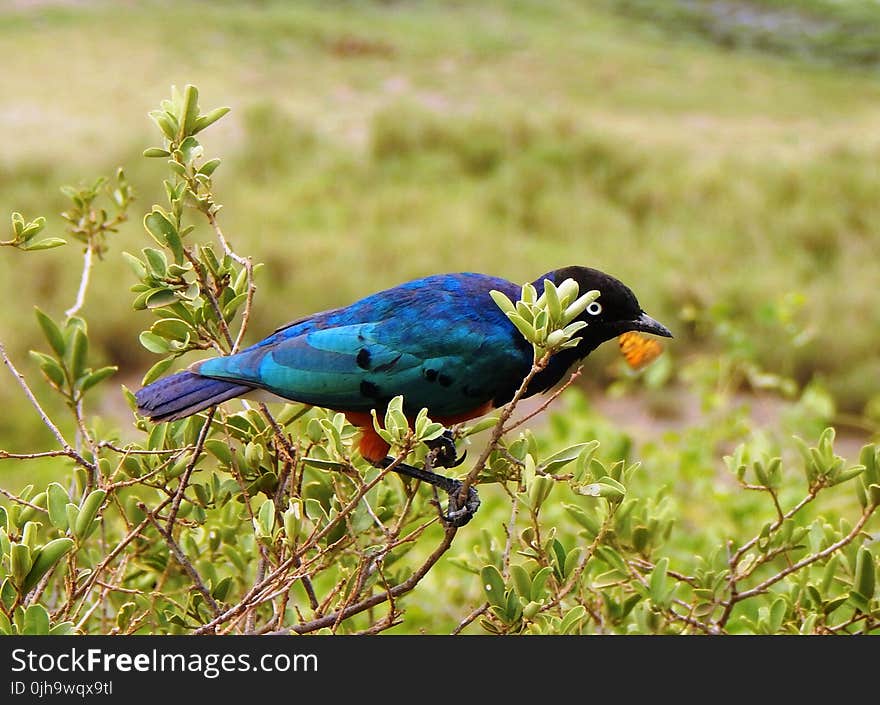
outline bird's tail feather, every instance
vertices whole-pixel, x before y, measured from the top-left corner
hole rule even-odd
[[[227,400],[237,397],[251,390],[251,387],[227,381],[208,378],[188,371],[183,371],[176,374],[160,379],[139,390],[135,395],[138,407],[138,412],[154,421],[172,421],[186,417]]]

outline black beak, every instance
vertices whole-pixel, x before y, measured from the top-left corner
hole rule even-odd
[[[664,337],[673,338],[672,334],[665,326],[643,312],[640,316],[632,322],[633,326],[631,330],[639,331]]]

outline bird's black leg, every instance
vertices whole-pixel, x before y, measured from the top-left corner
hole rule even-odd
[[[470,521],[480,505],[479,497],[474,487],[469,487],[467,500],[461,506],[459,498],[462,482],[456,479],[446,477],[435,473],[427,469],[418,468],[401,462],[392,469],[399,474],[422,481],[447,492],[448,496],[447,512],[441,516],[444,522],[449,525],[459,527],[463,526]],[[388,467],[396,460],[389,456],[377,464],[381,467]]]
[[[461,456],[457,456],[457,450],[455,446],[454,437],[451,430],[445,429],[442,435],[424,443],[433,451],[435,458],[433,463],[439,467],[452,468],[461,465],[464,461],[468,451],[464,451]]]

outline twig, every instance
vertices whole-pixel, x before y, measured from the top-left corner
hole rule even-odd
[[[226,342],[230,349],[234,346],[234,342],[223,314],[203,267],[201,263],[192,253],[188,248],[184,248],[184,254],[187,259],[192,265],[200,284],[200,289],[204,293],[210,304],[217,319],[219,328]]]
[[[490,438],[474,465],[462,482],[459,498],[461,502],[465,502],[467,498],[469,489],[485,466],[495,446],[506,431],[505,424],[511,416],[517,404],[521,400],[534,376],[545,368],[550,357],[546,355],[539,360],[535,362],[510,401],[504,406],[492,431]]]
[[[487,602],[476,608],[459,623],[451,633],[451,635],[457,635],[481,615],[489,608],[489,603]]]
[[[235,253],[228,243],[216,218],[216,209],[209,207],[205,210],[205,214],[225,254],[232,258],[236,262],[243,266],[247,266],[248,260]]]
[[[511,515],[506,530],[506,538],[505,547],[502,556],[502,574],[505,579],[509,578],[510,562],[510,555],[513,543],[513,537],[519,506],[519,501],[515,494],[511,494]]]
[[[421,566],[406,580],[393,587],[388,591],[374,595],[346,608],[342,613],[342,620],[381,604],[392,597],[397,597],[410,591],[415,587],[439,559],[450,548],[458,527],[448,527],[442,541]],[[293,632],[299,634],[309,633],[332,625],[337,622],[339,616],[336,612],[303,624],[293,625],[287,630],[283,630],[283,634]]]
[[[195,446],[184,446],[179,448],[150,450],[125,447],[118,446],[108,441],[100,441],[96,446],[97,449],[101,449],[106,448],[115,452],[127,455],[163,455],[172,454],[177,455],[195,448]]]
[[[572,372],[567,381],[561,385],[551,394],[546,399],[538,408],[520,418],[517,419],[503,430],[502,435],[522,425],[536,416],[542,413],[570,386],[581,376],[583,366],[579,366],[576,370]]]
[[[86,293],[89,284],[90,274],[93,262],[93,245],[90,237],[85,250],[83,268],[77,295],[74,304],[65,313],[66,318],[71,318],[83,307]]]
[[[168,532],[172,532],[179,509],[191,475],[197,463],[212,423],[214,415],[216,411],[216,407],[211,407],[208,412],[205,422],[201,430],[194,447],[192,457],[180,478],[179,484],[173,499],[172,505],[169,511],[166,526]]]
[[[111,552],[103,559],[99,565],[95,567],[83,585],[78,588],[72,596],[73,600],[85,595],[92,586],[98,577],[123,549],[150,524],[149,518],[145,518],[123,538]],[[171,501],[171,497],[165,499],[154,509],[155,513],[160,511]]]
[[[81,466],[89,471],[90,475],[96,472],[96,466],[86,460],[68,443],[59,429],[50,419],[37,400],[23,376],[16,368],[7,354],[2,342],[0,342],[0,356],[7,367],[16,379],[27,397],[47,427],[53,434],[63,449],[65,455],[70,457]]]
[[[247,258],[244,263],[246,274],[247,284],[245,304],[242,314],[240,327],[231,351],[233,353],[237,352],[241,345],[247,329],[250,317],[254,294],[256,289],[253,278],[253,266],[250,258]]]
[[[10,492],[0,487],[0,494],[6,496],[9,500],[27,507],[43,512],[48,512],[48,509],[40,507],[32,503],[22,499],[16,496]],[[61,455],[67,455],[62,453],[61,453]]]
[[[194,586],[202,595],[216,617],[221,611],[218,604],[202,581],[201,577],[175,540],[170,530],[163,528],[154,515],[143,502],[138,502],[138,508],[146,514],[147,519],[157,530],[165,540],[178,562],[184,569],[189,576]]]
[[[749,590],[738,593],[735,597],[731,597],[731,601],[741,601],[763,593],[771,586],[791,574],[811,564],[828,557],[835,552],[852,541],[861,531],[877,507],[872,504],[866,507],[860,519],[846,536],[822,550],[791,565]]]

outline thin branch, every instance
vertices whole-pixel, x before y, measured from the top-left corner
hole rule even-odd
[[[87,579],[73,594],[72,599],[76,599],[84,595],[88,592],[100,575],[122,550],[150,524],[149,518],[145,518],[125,536],[107,556],[103,559],[99,565],[95,567]],[[154,512],[157,513],[172,501],[170,497],[165,499],[155,508]]]
[[[189,482],[190,477],[197,463],[212,423],[214,415],[216,411],[216,407],[211,407],[208,412],[205,422],[201,430],[196,442],[191,459],[180,478],[179,484],[176,492],[167,518],[166,529],[169,533],[173,530],[175,521],[185,492]]]
[[[45,508],[40,507],[32,503],[22,499],[16,496],[10,492],[0,487],[0,494],[6,496],[9,500],[27,507],[46,513],[49,511]]]
[[[487,602],[476,608],[461,621],[451,633],[451,635],[457,635],[481,615],[489,608],[489,603]]]
[[[20,386],[46,426],[53,434],[63,449],[64,453],[92,474],[96,471],[96,466],[83,458],[67,441],[57,426],[53,423],[37,400],[23,376],[14,365],[9,357],[3,345],[0,341],[0,356],[7,367],[16,379]]]
[[[138,502],[138,508],[146,514],[147,519],[157,530],[165,540],[178,562],[189,576],[194,586],[202,595],[215,616],[220,614],[220,607],[205,585],[201,577],[175,540],[170,530],[163,528],[155,516],[143,502]]]
[[[236,262],[243,266],[247,266],[248,260],[235,253],[228,243],[220,227],[216,217],[216,210],[210,207],[204,212],[225,254],[232,258]]]
[[[738,593],[735,597],[731,596],[731,601],[738,602],[763,593],[771,586],[791,574],[811,564],[828,557],[856,538],[875,510],[877,506],[872,504],[865,508],[862,515],[851,531],[843,538],[821,551],[806,557],[782,570],[749,590]]]
[[[522,425],[536,416],[542,413],[570,386],[582,375],[582,365],[571,373],[568,380],[557,388],[553,393],[549,395],[541,405],[531,412],[522,417],[515,420],[511,425],[503,429],[503,434],[508,432]]]
[[[448,527],[441,542],[421,566],[406,580],[385,592],[374,595],[346,608],[342,613],[342,620],[381,604],[389,599],[407,593],[415,587],[439,559],[450,548],[458,527]],[[340,617],[336,612],[306,623],[292,626],[287,630],[283,630],[283,634],[293,632],[299,634],[309,633],[335,624]]]
[[[200,289],[207,298],[217,319],[218,325],[223,336],[230,349],[234,346],[234,342],[223,314],[203,267],[201,263],[188,248],[184,248],[184,254],[187,259],[193,266],[194,271],[200,284]]]
[[[80,311],[84,304],[86,293],[88,288],[93,261],[93,246],[90,238],[85,250],[82,273],[76,299],[73,305],[65,313],[66,318],[70,318]]]
[[[249,322],[253,299],[256,289],[253,277],[253,266],[250,258],[247,258],[243,266],[245,267],[247,284],[245,304],[242,313],[242,317],[240,327],[231,351],[233,353],[237,352],[241,345],[245,335]]]
[[[60,450],[30,453],[11,453],[0,449],[0,460],[5,459],[15,459],[19,460],[36,459],[52,457],[69,457],[69,452],[65,450]]]
[[[510,401],[503,407],[496,423],[492,428],[492,433],[485,447],[472,468],[463,480],[459,496],[461,503],[466,501],[469,489],[485,466],[493,450],[506,431],[505,425],[511,416],[517,404],[521,400],[534,376],[545,368],[550,357],[546,355],[535,362]]]

